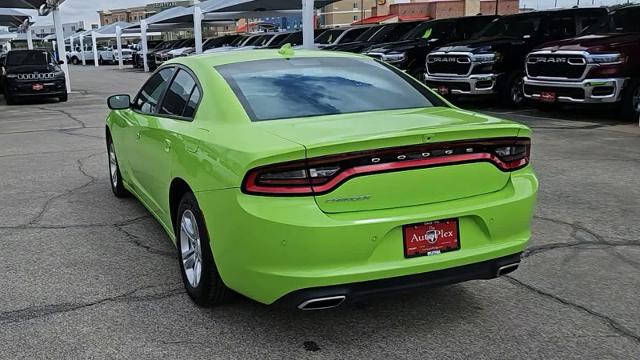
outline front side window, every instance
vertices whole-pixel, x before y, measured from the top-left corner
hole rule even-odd
[[[158,113],[168,115],[182,117],[184,116],[186,106],[188,104],[192,94],[197,87],[194,79],[186,70],[179,70],[165,95]]]
[[[390,68],[371,59],[335,58],[299,58],[295,59],[276,59],[253,61],[223,65],[216,68],[230,85],[253,121],[315,116],[409,108],[422,108],[442,105],[441,101],[427,90]]]
[[[147,83],[144,86],[134,101],[133,109],[145,113],[151,114],[156,112],[157,106],[160,98],[167,87],[174,73],[174,68],[165,68],[160,71],[151,77]]]
[[[328,30],[324,32],[319,36],[315,39],[315,43],[322,44],[331,44],[346,30],[344,29],[335,29],[331,30]]]
[[[342,43],[346,43],[355,41],[356,37],[357,38],[368,29],[366,28],[357,28],[349,31],[345,34],[341,40]]]

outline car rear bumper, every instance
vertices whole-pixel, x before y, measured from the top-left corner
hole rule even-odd
[[[375,296],[401,293],[420,288],[427,288],[448,285],[471,280],[490,279],[496,278],[516,270],[520,262],[521,252],[512,255],[466,265],[423,273],[390,278],[345,284],[297,290],[286,295],[277,300],[273,305],[309,310],[323,309],[365,300]]]
[[[487,95],[496,94],[498,91],[497,83],[499,76],[498,74],[486,74],[470,75],[467,77],[453,77],[432,75],[426,72],[425,77],[425,81],[426,85],[437,91],[443,86],[447,88],[449,93],[453,95]]]
[[[542,92],[552,92],[556,94],[556,98],[558,102],[569,103],[614,103],[620,101],[622,97],[622,91],[627,80],[626,78],[588,79],[573,82],[569,81],[538,80],[524,77],[524,96],[530,99],[542,101]]]
[[[531,222],[538,184],[530,166],[513,173],[506,186],[499,191],[445,202],[391,209],[330,214],[320,211],[313,197],[269,197],[246,195],[236,188],[195,193],[205,218],[217,267],[225,284],[234,290],[255,300],[268,304],[290,297],[300,299],[298,293],[336,286],[346,290],[352,284],[414,275],[494,261],[481,269],[447,277],[453,282],[490,276],[494,271],[495,260],[521,253],[529,242]],[[402,225],[449,218],[458,218],[461,249],[432,256],[405,258],[402,233]],[[372,292],[369,284],[364,291],[356,284],[355,292]],[[438,280],[420,281],[415,284],[439,284]]]

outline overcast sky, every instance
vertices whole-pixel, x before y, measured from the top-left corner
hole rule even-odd
[[[158,2],[162,0],[66,0],[61,7],[63,19],[64,22],[72,22],[84,20],[87,28],[92,23],[98,23],[99,19],[97,14],[97,10],[123,8],[137,6],[152,2]],[[520,0],[521,7],[541,9],[554,7],[556,0]],[[580,0],[580,5],[592,5],[590,4],[600,5],[620,3],[626,3],[628,0]],[[575,5],[578,0],[557,0],[558,7],[567,7]],[[51,16],[45,17],[39,17],[36,15],[33,19],[39,24],[52,24]],[[640,2],[640,0],[631,0],[631,2]],[[395,1],[399,3],[405,1]]]

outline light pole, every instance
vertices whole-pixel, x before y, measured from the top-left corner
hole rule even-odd
[[[361,17],[360,21],[361,25],[364,25],[365,10],[364,9],[364,0],[361,0],[361,5],[360,3],[361,11]]]
[[[495,15],[499,15],[499,0],[496,0],[495,2],[496,4]]]

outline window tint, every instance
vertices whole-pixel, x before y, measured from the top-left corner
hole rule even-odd
[[[552,39],[563,39],[574,36],[576,33],[576,26],[574,17],[565,15],[566,16],[554,16],[549,19],[546,35]]]
[[[578,16],[578,20],[580,24],[580,29],[583,30],[595,25],[603,18],[602,14],[584,14]]]
[[[620,11],[616,13],[612,16],[611,26],[613,31],[619,33],[640,33],[640,8],[632,8],[625,11]]]
[[[412,108],[421,108],[441,105],[438,99],[427,91],[420,91],[418,86],[388,67],[370,59],[332,58],[295,58],[290,60],[276,59],[244,62],[218,66],[217,69],[230,85],[253,121],[372,111]]]
[[[166,68],[157,73],[146,83],[134,102],[133,107],[136,110],[146,113],[155,113],[160,98],[167,86],[174,72],[174,68]]]
[[[180,69],[167,92],[163,100],[159,113],[174,116],[183,116],[184,111],[196,85],[195,81],[190,74],[183,70]]]
[[[331,44],[346,30],[344,29],[331,29],[333,30],[328,30],[324,32],[319,36],[315,39],[315,42],[319,44]]]
[[[183,114],[183,117],[188,118],[193,118],[199,102],[201,97],[200,91],[198,87],[195,87],[188,102]]]
[[[19,50],[15,51],[12,51],[8,53],[6,61],[7,66],[30,65],[44,65],[49,64],[52,59],[50,55],[46,51],[28,50]]]
[[[368,29],[366,28],[357,28],[351,30],[347,32],[341,40],[341,44],[342,43],[352,42]]]
[[[525,15],[511,15],[502,17],[495,20],[482,31],[483,32],[478,33],[476,37],[483,37],[506,36],[517,37],[521,38],[526,36],[531,37],[537,33],[540,25],[540,17],[536,14],[531,15],[527,14]]]

